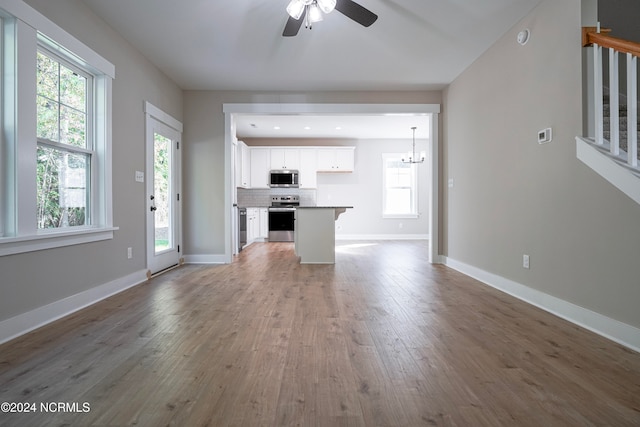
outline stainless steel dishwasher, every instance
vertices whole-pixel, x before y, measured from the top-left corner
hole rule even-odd
[[[247,213],[246,208],[239,207],[238,210],[238,252],[241,252],[243,248],[247,242]]]

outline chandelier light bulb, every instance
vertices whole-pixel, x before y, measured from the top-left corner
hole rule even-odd
[[[416,155],[415,144],[415,132],[417,128],[418,127],[412,127],[413,134],[413,138],[412,151],[407,154],[408,161],[404,158],[400,159],[404,163],[416,164],[414,163],[423,163],[425,159],[426,155],[427,154],[423,151],[419,153],[419,156]]]

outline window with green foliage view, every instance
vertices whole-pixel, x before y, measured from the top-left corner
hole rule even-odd
[[[90,90],[92,83],[91,77],[47,52],[39,50],[37,55],[37,229],[45,229],[90,225],[91,175],[91,166],[94,149],[91,139]]]

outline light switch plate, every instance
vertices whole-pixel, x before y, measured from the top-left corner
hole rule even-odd
[[[138,182],[144,182],[144,172],[140,171],[136,171],[135,174],[135,181]]]

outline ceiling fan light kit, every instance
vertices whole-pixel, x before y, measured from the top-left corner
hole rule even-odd
[[[378,16],[352,0],[291,0],[286,8],[289,18],[286,24],[282,35],[286,37],[296,36],[303,22],[307,28],[311,29],[311,24],[323,20],[323,14],[327,14],[331,12],[335,9],[344,15],[353,20],[366,27],[370,26],[377,20]]]
[[[302,15],[307,7],[311,22],[316,22],[322,20],[322,13],[327,14],[334,10],[336,4],[336,0],[291,0],[286,9],[288,14],[294,19],[298,20]]]
[[[336,0],[317,0],[317,4],[323,12],[327,14],[334,10],[334,9],[336,5]]]
[[[310,6],[309,4],[308,19],[309,23],[311,23],[318,22],[323,20],[323,15],[321,10],[317,3],[313,2]]]
[[[291,1],[287,7],[286,10],[290,17],[296,20],[300,19],[301,16],[306,7],[305,1],[301,0],[291,0]]]

